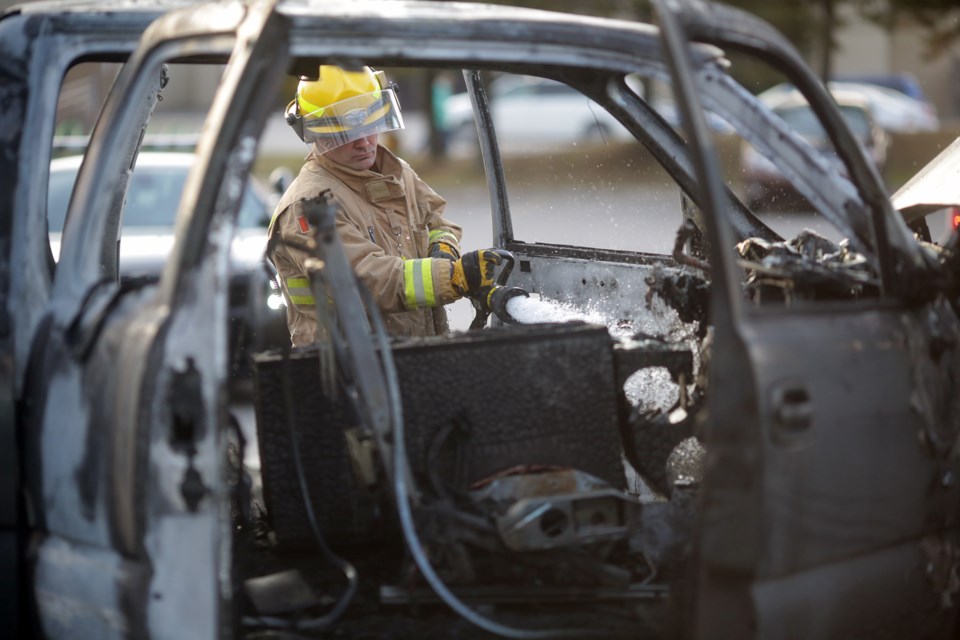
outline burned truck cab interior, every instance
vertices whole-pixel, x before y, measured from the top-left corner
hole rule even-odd
[[[591,636],[628,636],[664,625],[665,576],[683,574],[692,520],[698,461],[667,465],[667,458],[678,442],[666,443],[684,428],[633,431],[634,411],[624,392],[625,380],[646,367],[667,367],[676,381],[692,380],[693,358],[689,348],[648,336],[615,342],[606,326],[584,322],[508,325],[431,338],[388,339],[374,318],[358,344],[337,345],[337,338],[311,347],[267,352],[257,356],[257,422],[265,514],[250,539],[253,559],[267,551],[273,579],[256,578],[246,584],[252,603],[268,602],[273,589],[307,584],[320,576],[303,573],[303,563],[320,549],[330,549],[343,573],[320,589],[362,599],[371,595],[343,588],[354,573],[371,582],[382,611],[342,623],[350,630],[387,628],[410,607],[449,606],[482,629],[503,635],[553,625],[551,632]],[[338,325],[365,325],[371,308],[337,287],[336,266],[347,264],[333,230],[335,207],[324,201],[316,203],[317,260],[326,266],[312,286],[335,300]],[[646,462],[657,493],[637,494],[637,474],[630,483],[624,458]],[[471,610],[480,601],[497,608],[496,619]],[[607,619],[596,621],[597,603],[602,601]],[[377,457],[386,449],[393,455],[385,461]],[[677,492],[684,496],[676,501],[664,500]]]
[[[709,2],[653,2],[654,24],[480,4],[421,2],[278,2],[163,3],[147,20],[134,6],[118,11],[128,39],[89,40],[81,58],[122,62],[84,150],[57,256],[42,295],[11,321],[30,344],[11,351],[22,474],[25,625],[39,637],[434,638],[957,638],[960,558],[960,399],[960,296],[955,239],[941,247],[917,238],[893,209],[879,176],[796,50],[767,24],[738,10]],[[244,191],[299,78],[312,77],[321,65],[384,70],[401,78],[442,77],[465,89],[446,101],[447,182],[447,214],[463,216],[465,250],[487,246],[498,259],[495,284],[445,336],[396,337],[351,263],[338,227],[343,212],[329,192],[304,199],[298,246],[309,254],[303,288],[320,329],[307,347],[262,340],[240,355],[231,348],[233,255]],[[130,282],[120,274],[121,225],[152,118],[182,67],[215,67],[217,83],[183,188],[168,256],[156,278]],[[745,203],[718,156],[733,133],[775,164],[831,231],[791,229]],[[776,68],[804,93],[846,167],[841,172],[734,78],[727,51],[749,54]],[[33,261],[8,259],[12,278],[29,282],[51,247],[40,195],[11,209],[11,246],[37,248]],[[54,114],[37,87],[22,92],[31,133],[52,138]],[[0,20],[0,30],[42,34],[62,23],[39,8]],[[458,156],[483,183],[459,191]],[[234,388],[231,366],[243,356],[250,385]],[[31,174],[47,175],[51,157],[26,155]]]

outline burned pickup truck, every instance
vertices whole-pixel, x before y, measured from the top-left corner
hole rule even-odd
[[[4,128],[2,208],[4,417],[4,558],[21,634],[45,637],[446,637],[952,638],[957,636],[960,432],[957,236],[939,246],[925,241],[894,211],[878,176],[828,96],[789,44],[767,25],[735,9],[703,2],[656,2],[656,25],[478,4],[415,2],[226,2],[187,6],[36,3],[0,19],[5,114],[20,121]],[[243,452],[246,441],[228,403],[228,263],[240,199],[268,118],[281,117],[275,99],[283,77],[308,77],[328,64],[457,72],[471,92],[496,247],[513,267],[499,282],[523,293],[496,306],[492,326],[434,338],[392,339],[348,264],[333,225],[336,210],[321,197],[310,206],[313,293],[329,332],[317,345],[256,354],[256,426],[263,494],[252,498]],[[527,173],[512,173],[490,115],[485,76],[495,71],[559,81],[608,111],[636,139],[626,147],[602,144],[596,173],[572,175],[554,155],[551,188],[575,204],[583,244],[555,240],[556,218],[528,216]],[[220,65],[222,72],[179,208],[175,248],[158,285],[122,286],[117,273],[117,244],[127,183],[152,112],[181,66]],[[124,63],[99,114],[73,194],[56,267],[49,262],[44,196],[59,83],[71,65],[98,60]],[[770,159],[840,237],[808,232],[784,238],[741,203],[718,162],[710,124],[718,118]],[[847,168],[845,178],[731,77],[726,54],[735,52],[771,64],[804,93]],[[517,324],[524,300],[589,307],[593,321]],[[643,182],[651,168],[629,153],[638,148],[671,180],[670,216],[655,207],[664,197]],[[683,129],[675,130],[647,89],[667,85]],[[631,244],[656,226],[670,228],[670,240],[659,254]],[[416,382],[443,370],[444,403],[439,408]],[[624,193],[612,208],[593,198]],[[611,208],[628,214],[613,226]]]

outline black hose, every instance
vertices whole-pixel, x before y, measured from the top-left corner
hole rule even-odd
[[[553,638],[579,638],[598,635],[596,630],[578,629],[527,630],[506,626],[474,611],[449,590],[432,566],[415,529],[410,501],[410,497],[416,490],[408,470],[401,399],[398,381],[389,342],[383,321],[369,293],[364,287],[360,288],[370,311],[373,333],[379,344],[389,401],[392,424],[394,488],[397,511],[407,546],[418,568],[431,587],[444,602],[459,615],[479,628],[499,636],[524,640],[537,640]],[[411,484],[407,487],[408,477]]]

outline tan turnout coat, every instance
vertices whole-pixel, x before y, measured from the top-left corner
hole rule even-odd
[[[410,166],[383,146],[379,146],[374,167],[365,171],[355,171],[312,153],[278,204],[268,232],[270,257],[278,271],[287,305],[287,319],[294,347],[309,344],[317,339],[316,310],[310,299],[307,270],[303,266],[309,254],[283,241],[290,238],[306,239],[312,231],[302,213],[302,202],[329,190],[338,206],[336,227],[348,259],[359,278],[369,290],[384,316],[387,331],[394,336],[422,336],[439,335],[449,331],[444,306],[458,298],[450,283],[451,261],[436,258],[431,264],[432,280],[437,304],[433,307],[408,307],[404,276],[404,260],[428,258],[430,231],[443,229],[461,238],[461,227],[443,218],[446,201],[420,179]]]

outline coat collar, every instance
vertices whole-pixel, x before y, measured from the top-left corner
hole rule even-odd
[[[378,145],[376,158],[372,167],[366,170],[358,171],[332,161],[325,155],[319,155],[315,152],[311,152],[308,157],[308,162],[316,165],[321,168],[327,173],[331,174],[345,182],[358,181],[381,178],[385,176],[392,176],[400,178],[402,173],[402,161],[388,149],[382,145]]]
[[[324,173],[332,176],[356,193],[361,194],[369,201],[374,203],[404,196],[405,191],[402,178],[403,165],[400,159],[384,146],[378,145],[376,160],[370,169],[358,171],[336,163],[324,156],[313,153],[309,156],[308,166],[311,171]]]

